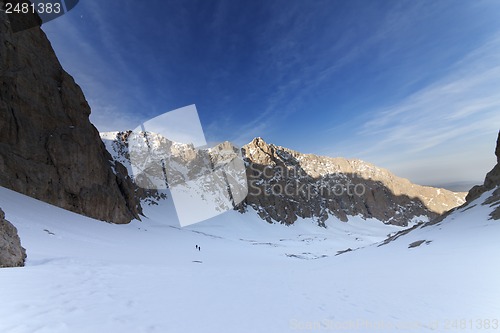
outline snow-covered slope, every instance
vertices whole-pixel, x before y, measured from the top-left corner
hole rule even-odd
[[[65,211],[5,189],[0,189],[0,202],[8,218],[17,228],[28,253],[27,267],[0,270],[0,332],[265,332],[318,331],[353,330],[357,332],[390,331],[390,327],[398,326],[406,332],[463,332],[460,325],[472,325],[471,332],[478,331],[478,324],[493,326],[500,313],[500,268],[496,263],[500,250],[497,244],[500,223],[487,219],[491,207],[477,205],[463,212],[457,211],[439,224],[416,230],[383,246],[369,245],[402,228],[354,218],[347,223],[335,221],[325,229],[306,219],[289,226],[268,224],[254,215],[231,212],[190,227],[178,228],[169,199],[158,206],[145,206],[146,219],[126,225],[107,224]],[[420,240],[433,241],[415,248],[408,248],[408,244]],[[365,248],[336,256],[337,251],[360,246]]]

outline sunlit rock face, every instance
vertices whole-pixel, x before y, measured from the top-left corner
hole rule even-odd
[[[365,218],[377,218],[385,223],[404,226],[414,219],[429,220],[463,203],[465,193],[455,193],[448,190],[416,185],[407,180],[396,176],[386,170],[360,160],[352,160],[341,158],[332,158],[300,153],[286,148],[266,143],[262,138],[257,138],[243,148],[245,158],[247,165],[247,174],[249,181],[249,193],[242,208],[251,207],[264,219],[270,222],[275,221],[291,225],[299,218],[315,218],[321,226],[331,216],[347,222],[349,216],[359,215]]]

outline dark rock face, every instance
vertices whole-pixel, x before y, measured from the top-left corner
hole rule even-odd
[[[472,188],[469,192],[466,198],[467,204],[468,204],[479,197],[485,192],[489,191],[496,188],[492,195],[484,202],[484,204],[493,205],[497,205],[500,201],[500,135],[500,130],[499,132],[496,147],[495,153],[497,158],[497,163],[491,171],[487,173],[483,185],[479,185]],[[500,219],[500,206],[496,206],[498,207],[491,213],[491,217],[496,220]]]
[[[125,170],[113,161],[104,146],[95,127],[89,121],[90,109],[80,88],[69,74],[63,70],[45,34],[37,27],[17,33],[13,33],[6,15],[0,11],[0,185],[69,210],[94,218],[115,223],[127,223],[134,218],[138,218],[141,211],[140,203],[135,196],[135,186],[131,181]]]
[[[257,138],[243,148],[247,166],[247,174],[249,185],[249,193],[240,210],[244,211],[248,205],[256,210],[260,217],[270,222],[275,221],[286,224],[292,224],[299,218],[315,218],[321,226],[330,216],[334,216],[346,222],[349,216],[360,215],[364,218],[375,218],[390,224],[406,226],[413,217],[421,216],[431,219],[463,203],[464,193],[455,193],[446,190],[412,184],[408,180],[394,176],[388,171],[362,161],[302,154],[292,150],[266,143],[261,138]]]
[[[21,245],[20,239],[17,233],[17,230],[9,221],[5,220],[5,216],[4,212],[0,208],[0,267],[23,267],[26,257],[26,251]]]

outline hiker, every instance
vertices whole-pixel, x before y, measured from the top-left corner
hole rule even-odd
[[[198,249],[198,245],[196,245],[196,249]]]
[[[198,250],[201,251],[201,247],[199,246],[198,245]]]

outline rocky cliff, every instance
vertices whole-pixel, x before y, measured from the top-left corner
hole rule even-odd
[[[26,253],[25,249],[21,246],[21,242],[16,229],[10,222],[6,220],[4,212],[0,209],[0,268],[7,267],[19,267],[23,266],[26,258]]]
[[[360,215],[365,218],[375,218],[385,223],[405,226],[415,217],[431,219],[463,203],[465,193],[456,193],[445,190],[413,184],[407,180],[396,176],[386,170],[360,160],[324,157],[300,153],[286,148],[267,143],[258,137],[243,148],[247,164],[247,175],[249,182],[249,193],[243,205],[253,207],[264,220],[291,224],[299,218],[315,218],[321,226],[331,215],[347,222],[348,216]]]
[[[500,219],[500,152],[500,130],[497,138],[495,154],[497,159],[497,163],[491,171],[487,173],[484,183],[480,185],[473,187],[469,192],[466,198],[467,204],[469,204],[476,199],[481,195],[486,192],[495,189],[491,195],[484,203],[489,205],[492,207],[496,207],[489,216],[496,220]]]
[[[39,27],[14,33],[5,12],[0,11],[0,185],[69,210],[94,218],[115,223],[127,223],[134,218],[139,218],[141,207],[135,194],[136,188],[126,173],[126,169],[113,161],[104,146],[95,127],[89,121],[90,109],[80,88],[69,74],[63,70],[46,36]]]

